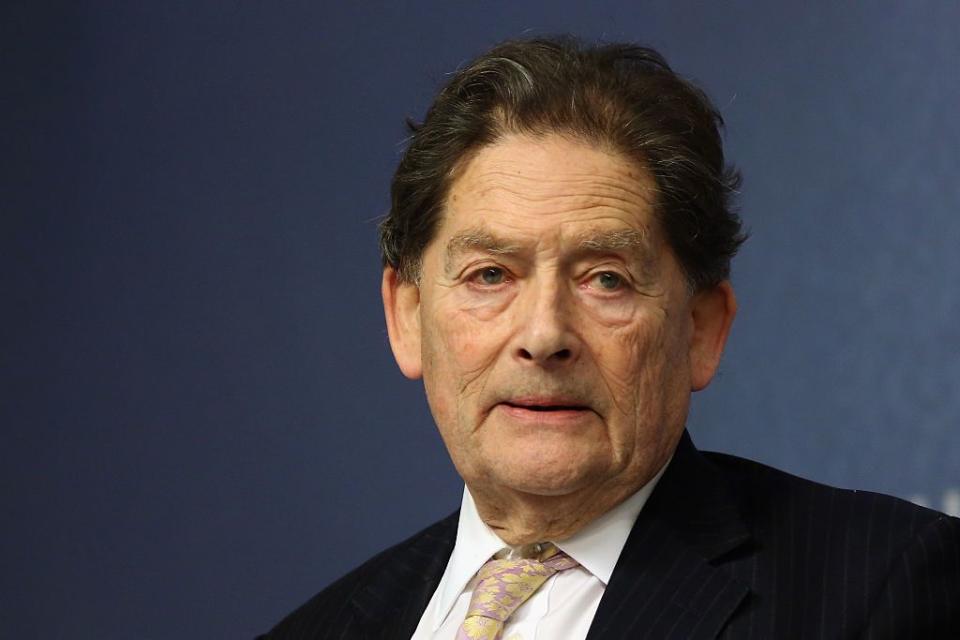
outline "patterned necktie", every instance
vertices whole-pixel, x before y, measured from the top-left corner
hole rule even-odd
[[[539,559],[491,559],[477,573],[479,580],[473,592],[467,615],[457,633],[456,640],[500,640],[506,619],[522,604],[553,574],[577,566],[577,562],[558,550],[553,544],[545,545]]]

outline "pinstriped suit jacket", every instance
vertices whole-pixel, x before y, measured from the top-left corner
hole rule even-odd
[[[587,640],[612,638],[691,639],[723,638],[764,639],[960,639],[960,520],[888,496],[837,489],[810,482],[753,462],[721,454],[699,453],[685,433],[674,459],[635,523],[593,620]],[[454,514],[377,556],[324,590],[262,637],[269,639],[409,639],[443,573],[454,544],[458,514]]]

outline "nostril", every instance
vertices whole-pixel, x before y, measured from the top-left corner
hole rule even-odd
[[[573,352],[569,349],[562,349],[556,351],[544,360],[562,361],[571,359],[573,356]],[[527,349],[521,348],[516,351],[521,360],[540,360],[541,358],[535,355]]]

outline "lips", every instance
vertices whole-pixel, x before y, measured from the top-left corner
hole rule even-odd
[[[501,403],[510,408],[541,412],[578,411],[586,411],[590,409],[587,406],[578,404],[560,401],[506,401]]]
[[[582,427],[593,422],[591,417],[596,415],[591,408],[578,400],[567,398],[513,398],[501,401],[496,407],[499,413],[511,423],[526,428],[540,428],[557,429],[567,431],[571,429],[578,430]]]

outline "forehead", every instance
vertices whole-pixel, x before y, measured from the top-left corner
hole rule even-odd
[[[546,234],[581,235],[585,227],[600,229],[632,229],[648,234],[655,231],[654,215],[655,185],[648,172],[638,163],[618,153],[557,135],[540,136],[510,135],[479,150],[460,167],[448,193],[444,214],[437,235],[448,237],[469,228],[486,227],[521,235],[542,236]]]

